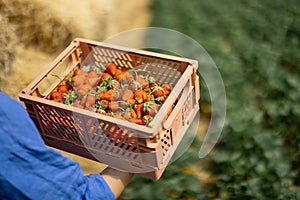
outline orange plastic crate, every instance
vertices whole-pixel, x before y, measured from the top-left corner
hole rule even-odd
[[[136,173],[155,180],[159,179],[169,161],[199,109],[198,101],[200,97],[199,78],[197,74],[197,62],[194,60],[129,48],[78,38],[71,42],[71,44],[33,81],[19,94],[19,99],[23,101],[30,116],[33,120],[46,144],[53,147],[104,163],[120,170]],[[83,65],[93,64],[104,69],[108,62],[114,62],[121,67],[141,69],[154,76],[159,83],[168,83],[172,85],[172,91],[155,116],[149,126],[138,125],[127,121],[96,113],[49,100],[50,93],[62,82],[66,80],[75,69]],[[178,101],[171,114],[166,119],[166,112],[177,99]],[[115,131],[111,136],[107,136],[107,131]]]

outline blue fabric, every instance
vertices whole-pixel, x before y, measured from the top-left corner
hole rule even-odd
[[[88,176],[84,176],[78,163],[75,162],[63,156],[58,152],[52,149],[46,147],[34,124],[21,104],[15,100],[0,92],[0,199],[47,199],[51,200],[64,199],[69,199],[73,200],[80,199],[115,199],[113,194],[101,175],[97,174],[93,174]]]

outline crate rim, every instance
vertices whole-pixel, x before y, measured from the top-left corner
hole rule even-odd
[[[112,48],[118,50],[127,51],[125,52],[135,53],[158,58],[168,59],[168,60],[184,62],[188,63],[191,65],[196,66],[198,65],[198,61],[194,59],[172,55],[155,52],[145,50],[118,45],[105,42],[96,41],[94,40],[77,37],[70,44],[75,43],[77,47],[78,46],[80,42],[85,43],[101,46],[108,48]]]

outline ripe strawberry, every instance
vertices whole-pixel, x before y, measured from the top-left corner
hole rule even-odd
[[[133,111],[135,110],[131,108],[127,108],[124,114],[124,119],[129,120],[132,118],[136,118],[137,116],[135,111]]]
[[[141,119],[142,117],[143,112],[142,107],[143,109],[143,105],[144,104],[140,103],[136,105],[135,108],[135,113],[136,111],[137,118]]]
[[[80,108],[84,108],[81,104],[81,100],[77,99],[75,100],[74,101],[74,106]]]
[[[161,84],[161,87],[165,90],[171,91],[171,87],[170,84],[166,83],[162,83],[164,84]]]
[[[77,87],[83,84],[84,84],[85,81],[87,77],[85,74],[78,74],[80,75],[73,76],[71,79],[71,84],[72,82],[74,86]]]
[[[75,76],[85,73],[79,68],[74,71],[74,76]]]
[[[161,87],[157,85],[158,86],[155,86],[151,88],[152,92],[152,93],[155,98],[160,97],[164,95],[164,89]]]
[[[134,92],[134,99],[139,103],[145,102],[143,101],[146,100],[147,98],[147,93],[143,90],[137,90],[135,91]]]
[[[134,99],[128,99],[127,102],[129,105],[135,105],[136,104],[136,100]]]
[[[130,108],[129,107],[130,114],[131,112],[131,117],[134,118],[138,117],[137,116],[137,115],[134,109]]]
[[[96,103],[96,98],[92,95],[88,95],[86,99],[85,106],[86,108],[90,109],[92,106],[93,105]]]
[[[111,62],[107,64],[107,67],[104,72],[110,74],[112,76],[114,76],[116,73],[117,67],[115,63]]]
[[[113,125],[113,127],[112,125],[106,133],[105,133],[107,137],[110,137],[113,133],[114,135],[114,131],[117,130],[117,127]]]
[[[143,125],[143,123],[142,119],[134,118],[130,118],[130,120],[128,121],[135,123],[136,124]]]
[[[128,88],[133,91],[137,90],[141,90],[142,88],[139,82],[135,81],[134,79],[129,85],[129,87]]]
[[[121,100],[122,99],[124,101],[128,101],[128,100],[133,98],[134,96],[133,92],[131,90],[127,89],[125,89],[122,94]]]
[[[111,112],[107,112],[103,111],[105,112],[100,114],[103,114],[107,116],[113,117],[113,113]]]
[[[159,85],[155,82],[152,82],[148,84],[150,85],[148,86],[151,88],[155,88],[153,87],[157,86]]]
[[[114,112],[115,110],[116,112],[119,108],[119,103],[115,101],[113,101],[109,102],[108,106],[109,104],[109,109]]]
[[[93,87],[98,83],[99,79],[98,77],[89,77],[91,78],[87,78],[87,80],[86,80],[88,84],[92,87]]]
[[[81,96],[85,96],[91,89],[91,86],[88,84],[84,84],[82,85],[81,85],[75,88],[76,92]]]
[[[148,83],[144,78],[142,75],[138,75],[136,78],[136,80],[140,85],[143,89],[147,87],[148,87]]]
[[[102,95],[102,99],[109,100],[107,101],[112,101],[114,99],[118,99],[120,94],[118,93],[120,93],[119,90],[113,89],[111,89],[107,91]]]
[[[102,95],[102,99],[110,101],[113,99],[113,94],[114,90],[112,89],[107,91]]]
[[[172,92],[169,90],[164,90],[164,96],[170,96],[168,95]]]
[[[169,95],[171,91],[171,86],[167,83],[162,84],[161,86],[164,90],[164,96],[168,96]]]
[[[133,76],[130,72],[127,71],[123,72],[123,73],[121,77],[119,77],[121,82],[126,83],[130,83],[134,80]]]
[[[118,119],[124,119],[124,118],[121,114],[115,113],[113,117],[117,118]]]
[[[122,78],[124,74],[124,72],[122,70],[118,69],[117,68],[114,76],[114,78],[118,81],[120,81]]]
[[[98,92],[97,92],[95,96],[98,100],[102,100],[103,99],[103,95],[106,93],[104,91],[100,91]]]
[[[93,70],[91,70],[88,74],[88,78],[97,78],[100,76]]]
[[[62,85],[58,86],[58,90],[57,88],[58,92],[59,92],[63,95],[62,96],[66,93],[67,93],[70,88],[69,85]]]
[[[62,94],[60,92],[56,91],[55,91],[51,93],[50,98],[52,100],[56,102],[59,102],[63,100]]]

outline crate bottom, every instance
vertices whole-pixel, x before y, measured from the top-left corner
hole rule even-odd
[[[43,136],[43,139],[46,145],[60,150],[64,151],[83,157],[94,161],[99,162],[84,146],[80,146],[76,145],[76,148],[74,148],[74,144],[64,141],[55,140],[49,137],[45,136]],[[159,180],[165,169],[165,166],[164,168],[149,172],[141,173],[136,173],[137,175],[154,180]]]
[[[165,166],[164,168],[149,172],[143,173],[138,173],[138,175],[144,177],[149,178],[153,180],[159,180],[161,176],[166,168]]]
[[[98,161],[98,160],[94,158],[94,157],[84,146],[80,146],[76,145],[76,147],[73,146],[75,145],[69,142],[57,140],[51,138],[46,136],[43,136],[43,139],[46,145],[60,150],[64,151],[80,156],[91,160]]]

